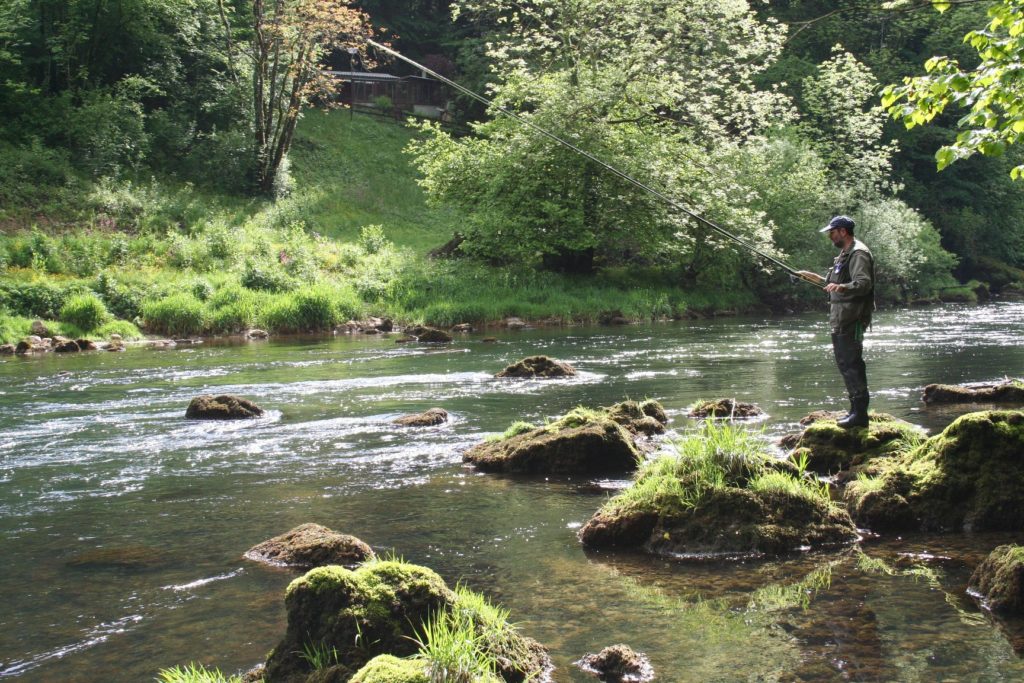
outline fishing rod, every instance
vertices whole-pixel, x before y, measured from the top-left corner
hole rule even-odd
[[[713,231],[778,266],[801,281],[810,283],[820,288],[825,287],[820,283],[809,279],[795,269],[779,259],[763,251],[753,244],[689,209],[662,192],[646,184],[597,157],[593,154],[562,138],[514,112],[496,104],[491,100],[471,90],[386,46],[371,39],[366,39],[367,44],[392,56],[403,61],[475,100],[519,122],[555,142],[586,158],[632,185],[660,199],[676,210],[699,222]]]

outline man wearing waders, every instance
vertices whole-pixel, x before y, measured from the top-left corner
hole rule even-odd
[[[830,308],[829,319],[834,356],[846,386],[851,406],[849,414],[836,422],[843,428],[864,427],[868,426],[868,411],[869,397],[863,351],[863,334],[870,324],[874,307],[874,269],[873,258],[867,246],[854,238],[854,221],[847,216],[836,216],[820,232],[827,233],[834,246],[842,251],[825,277],[808,271],[799,271],[800,275],[810,281],[822,284],[829,295]]]

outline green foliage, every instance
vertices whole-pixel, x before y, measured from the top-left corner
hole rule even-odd
[[[82,293],[88,290],[84,282],[76,280],[65,280],[53,281],[43,278],[38,279],[22,280],[10,279],[0,280],[0,307],[4,307],[15,315],[53,319],[57,318],[66,300],[73,295]]]
[[[136,325],[130,322],[122,320],[116,320],[105,324],[93,331],[93,335],[99,338],[108,338],[115,334],[120,335],[124,341],[141,339],[143,335]]]
[[[227,677],[218,669],[208,669],[203,665],[192,662],[185,666],[177,666],[160,670],[156,679],[159,683],[241,683],[242,679],[238,676],[231,676]]]
[[[16,343],[30,334],[30,330],[32,319],[23,317],[9,315],[0,308],[0,344]]]
[[[204,333],[207,326],[207,312],[204,304],[189,293],[178,293],[154,300],[143,301],[142,314],[146,331],[171,336],[186,336]]]
[[[330,646],[324,643],[305,643],[300,656],[307,661],[314,671],[322,670],[340,663],[339,657],[339,653],[336,647]]]
[[[109,320],[110,315],[102,300],[92,293],[71,296],[61,308],[59,315],[60,320],[73,324],[86,333],[94,331]]]
[[[393,246],[386,236],[383,227],[377,224],[360,227],[358,245],[368,254],[376,254]]]
[[[977,52],[978,65],[973,68],[964,68],[956,58],[935,55],[924,63],[926,75],[905,78],[902,85],[890,85],[883,90],[882,103],[893,117],[902,120],[908,129],[931,122],[950,106],[966,109],[967,113],[956,123],[961,131],[953,143],[941,146],[935,154],[938,170],[942,170],[954,162],[977,153],[998,157],[1005,153],[1008,145],[1016,144],[1024,133],[1024,105],[1020,92],[1019,64],[1024,51],[1024,44],[1020,39],[1021,28],[1024,24],[1024,3],[1020,0],[1001,0],[988,9],[989,22],[986,27],[968,32],[962,39]],[[1014,180],[1024,176],[1024,164],[1018,164],[1009,172]],[[952,4],[944,2],[934,4],[940,12],[948,10]]]
[[[279,264],[268,260],[261,260],[252,258],[246,261],[241,278],[242,285],[250,289],[272,292],[286,292],[295,288],[297,284],[293,278],[287,274]]]
[[[506,429],[503,433],[490,436],[486,439],[489,441],[499,441],[506,440],[513,437],[530,431],[537,428],[536,426],[530,423],[523,421],[516,421]]]

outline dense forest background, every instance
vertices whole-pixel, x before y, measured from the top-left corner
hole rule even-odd
[[[393,124],[313,111],[331,106],[333,82],[322,77],[320,66],[350,67],[349,48],[360,50],[365,67],[402,75],[411,69],[365,47],[360,36],[377,35],[395,49],[518,111],[802,268],[827,265],[831,248],[814,230],[835,213],[850,213],[878,260],[883,301],[962,300],[1019,289],[1024,270],[1024,195],[1009,174],[1023,154],[1011,145],[1001,157],[974,155],[937,172],[934,152],[956,136],[957,111],[910,130],[888,117],[878,101],[881,87],[918,73],[933,54],[951,55],[967,66],[979,58],[962,36],[985,24],[990,2],[956,3],[940,14],[930,2],[801,1],[473,0],[368,0],[353,8],[332,0],[9,0],[0,9],[0,309],[9,339],[32,317],[58,319],[80,333],[98,330],[114,318],[168,334],[233,332],[258,323],[283,332],[325,329],[349,317],[374,313],[447,325],[521,315],[587,320],[615,310],[637,319],[676,316],[686,311],[745,308],[760,302],[778,309],[819,304],[819,294],[704,234],[698,225],[492,109],[452,92],[449,110],[455,127],[423,122],[385,133]],[[456,237],[457,264],[426,258],[426,251]]]

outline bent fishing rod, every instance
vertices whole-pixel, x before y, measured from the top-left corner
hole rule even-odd
[[[607,171],[634,186],[660,199],[676,210],[695,220],[713,231],[781,268],[795,278],[821,288],[823,284],[809,279],[798,271],[776,257],[763,251],[753,244],[689,209],[664,193],[648,185],[572,143],[547,130],[518,114],[473,91],[388,47],[371,39],[366,39],[367,44],[392,56],[416,68],[475,100],[519,122],[547,138],[590,160]]]

